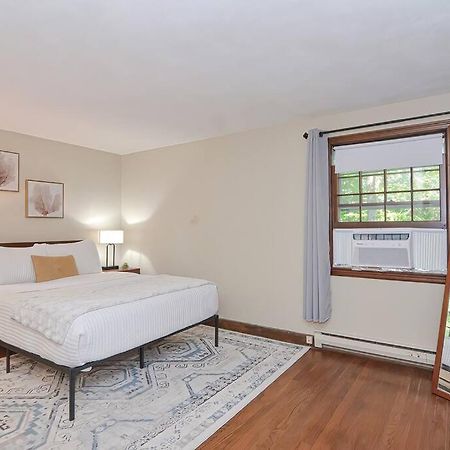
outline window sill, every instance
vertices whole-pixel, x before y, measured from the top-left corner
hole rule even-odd
[[[425,274],[413,272],[398,272],[362,270],[354,270],[346,268],[331,268],[331,276],[336,276],[360,278],[376,279],[400,281],[425,283],[440,284],[445,284],[446,275],[440,274]]]

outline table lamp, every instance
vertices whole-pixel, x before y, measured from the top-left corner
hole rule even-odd
[[[116,244],[123,244],[124,240],[124,234],[123,230],[99,230],[99,244],[106,244],[106,264],[103,268],[103,270],[117,270],[119,267],[115,264],[115,260]],[[112,250],[112,265],[109,265],[109,259],[110,247]]]

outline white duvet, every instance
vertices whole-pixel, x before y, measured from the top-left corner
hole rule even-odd
[[[143,276],[130,273],[113,272],[82,275],[41,283],[29,283],[0,285],[0,340],[63,366],[76,367],[92,361],[97,361],[153,341],[211,317],[218,312],[218,290],[213,283],[194,288],[174,292],[89,312],[75,319],[63,344],[59,344],[47,338],[43,334],[28,327],[11,318],[16,306],[10,294],[17,292],[47,291],[56,288],[101,284],[106,280],[118,279],[129,280]]]
[[[64,343],[68,332],[74,321],[79,317],[90,312],[115,306],[130,303],[157,296],[212,284],[204,280],[164,275],[147,276],[142,275],[129,278],[104,277],[100,283],[97,279],[92,283],[58,286],[43,290],[41,285],[28,286],[23,291],[4,294],[8,303],[14,305],[11,316],[12,319],[29,328],[40,333],[54,342],[60,344]]]

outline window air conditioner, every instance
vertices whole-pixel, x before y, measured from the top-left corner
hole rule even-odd
[[[351,268],[357,270],[365,269],[382,270],[406,270],[418,272],[439,273],[446,273],[447,265],[447,230],[443,229],[413,228],[360,228],[356,229],[333,229],[333,267]]]
[[[412,241],[410,233],[353,233],[352,240],[352,266],[356,268],[404,269],[413,269],[411,246]]]

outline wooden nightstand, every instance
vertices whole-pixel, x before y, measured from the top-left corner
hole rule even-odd
[[[140,268],[133,268],[131,267],[127,269],[119,269],[119,272],[126,272],[131,273],[140,274],[141,270]]]
[[[131,267],[127,269],[122,269],[104,270],[103,268],[103,272],[122,272],[131,273],[140,274],[141,269],[139,268],[135,268]]]

